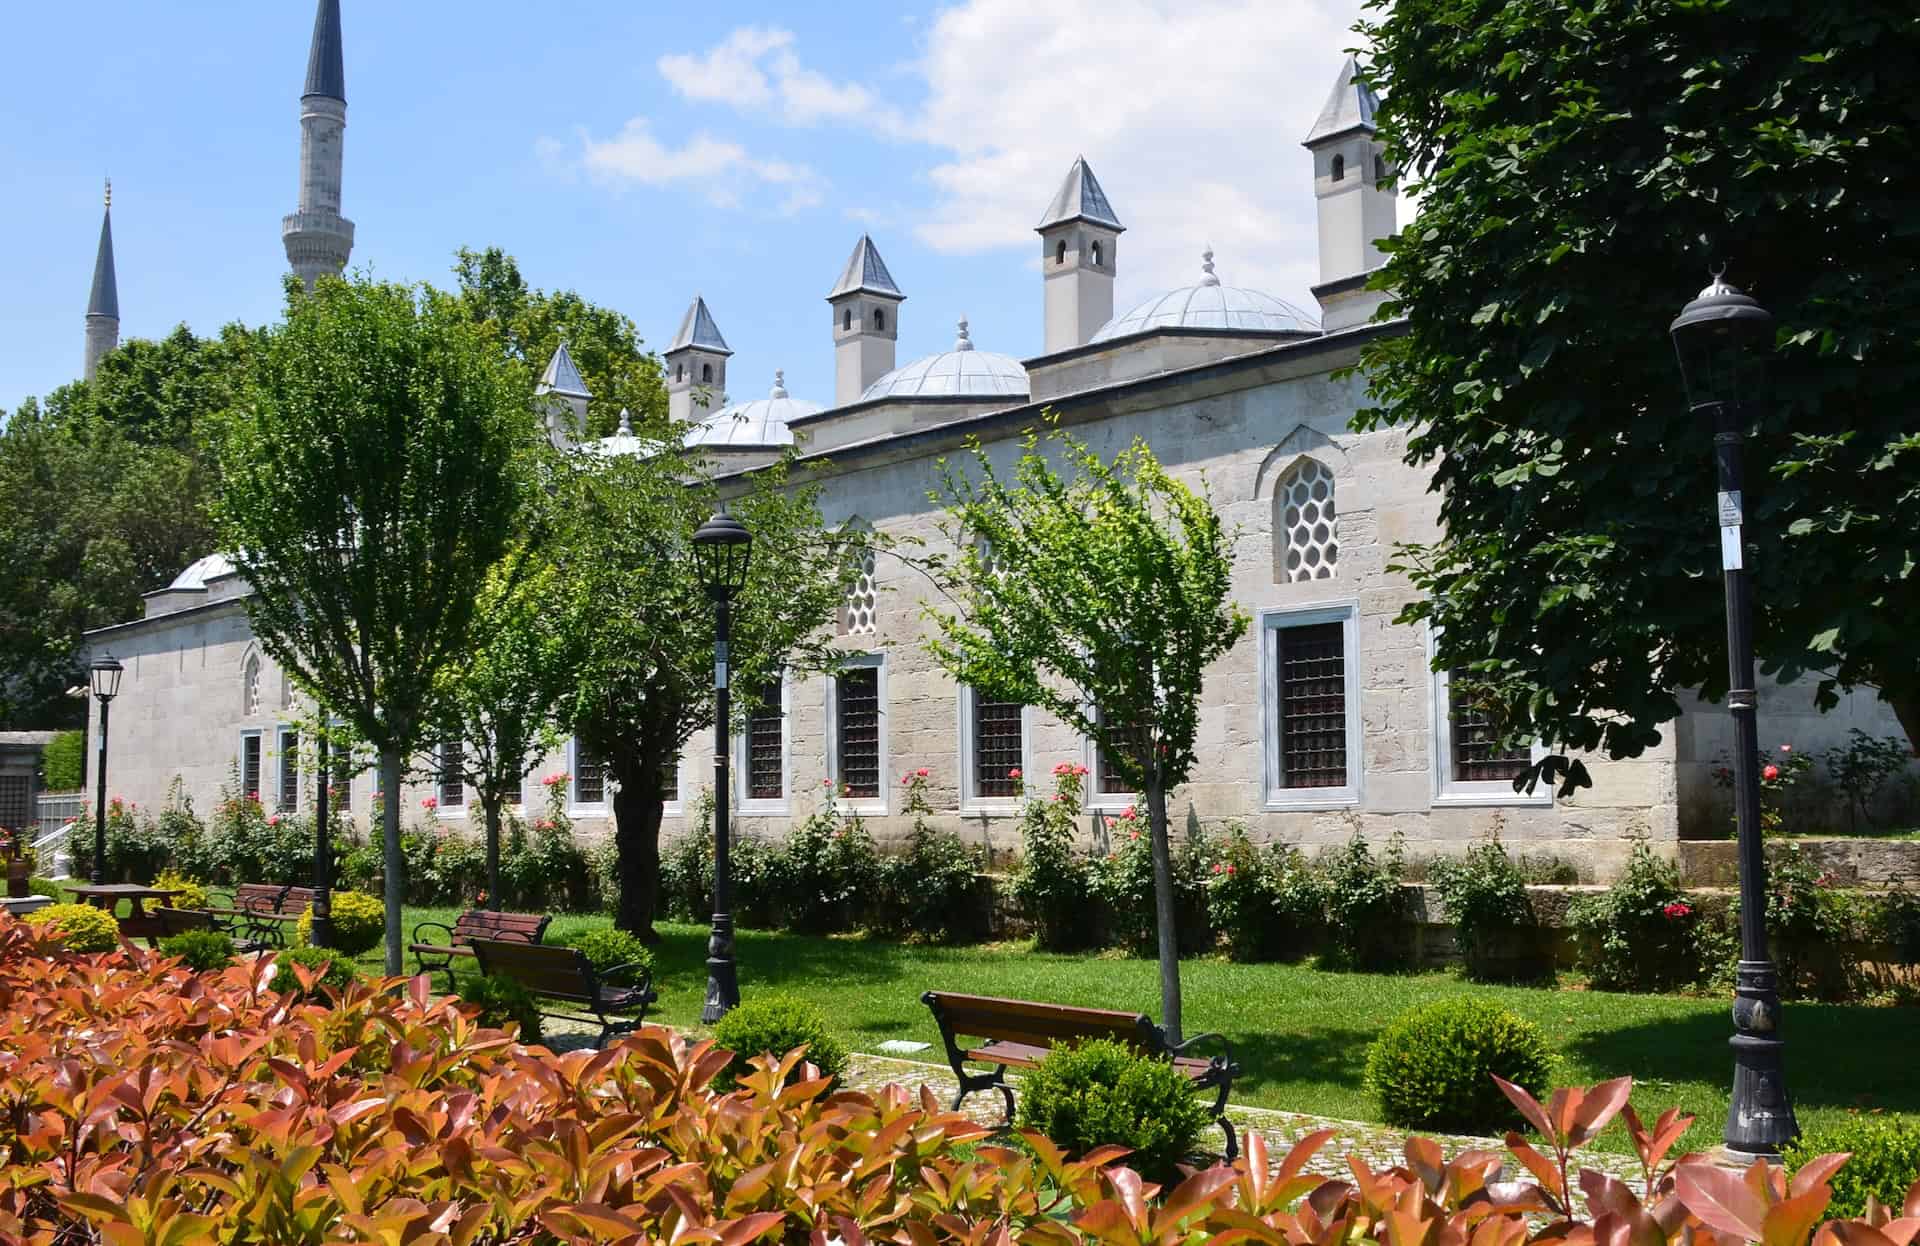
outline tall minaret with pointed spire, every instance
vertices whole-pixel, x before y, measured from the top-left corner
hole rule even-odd
[[[354,224],[341,215],[344,128],[346,120],[342,32],[339,0],[318,0],[301,109],[302,147],[298,209],[283,219],[283,240],[291,267],[309,289],[320,275],[336,275],[343,270],[352,251]]]
[[[111,224],[111,183],[109,178],[105,190],[105,205],[86,317],[83,375],[90,382],[96,375],[100,359],[117,347],[119,339],[119,312]]]
[[[1382,144],[1376,138],[1375,114],[1380,102],[1362,78],[1356,59],[1348,55],[1323,108],[1303,145],[1313,154],[1321,282],[1311,289],[1321,306],[1322,329],[1330,333],[1367,322],[1386,297],[1384,292],[1365,289],[1370,273],[1386,260],[1377,242],[1396,233],[1396,196]]]
[[[894,367],[898,325],[898,308],[905,299],[869,235],[861,235],[841,275],[827,298],[832,309],[836,364],[835,406],[843,406],[858,400],[867,387]]]
[[[1044,352],[1050,354],[1086,344],[1112,318],[1117,238],[1124,229],[1084,157],[1075,160],[1036,229],[1043,242],[1044,306]]]

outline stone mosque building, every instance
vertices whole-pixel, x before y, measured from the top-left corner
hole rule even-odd
[[[975,437],[1005,462],[1046,409],[1106,455],[1142,437],[1177,476],[1204,485],[1235,538],[1234,590],[1253,626],[1208,675],[1194,778],[1169,803],[1188,826],[1241,821],[1258,837],[1312,846],[1402,832],[1415,856],[1453,849],[1494,831],[1519,852],[1559,854],[1604,879],[1638,835],[1670,850],[1680,833],[1725,819],[1708,775],[1732,741],[1718,707],[1686,713],[1645,756],[1625,763],[1586,758],[1595,785],[1570,799],[1514,793],[1508,779],[1529,757],[1497,752],[1486,723],[1451,697],[1448,674],[1432,672],[1425,631],[1393,622],[1413,590],[1386,568],[1396,543],[1435,537],[1437,505],[1426,474],[1403,463],[1404,433],[1349,431],[1364,385],[1348,374],[1365,343],[1400,327],[1371,320],[1381,297],[1364,286],[1395,223],[1395,197],[1373,123],[1376,101],[1347,60],[1305,133],[1299,193],[1316,199],[1320,280],[1311,311],[1227,282],[1210,251],[1197,257],[1193,284],[1116,310],[1114,280],[1124,259],[1122,211],[1080,159],[1038,215],[1044,342],[1025,359],[977,345],[962,317],[950,351],[900,362],[895,347],[908,296],[872,237],[861,236],[825,296],[836,380],[830,403],[791,396],[777,373],[765,398],[730,401],[729,347],[713,309],[695,297],[664,355],[672,415],[726,483],[792,449],[823,467],[825,519],[934,541],[932,463]],[[1089,766],[1092,821],[1134,802],[1089,742],[1042,713],[958,688],[922,651],[921,582],[883,555],[864,566],[836,624],[847,658],[836,676],[786,678],[736,738],[735,803],[742,831],[775,837],[817,808],[828,783],[884,838],[905,832],[899,775],[925,766],[942,820],[1001,855],[1017,847],[1014,769],[1044,777],[1061,761]],[[246,584],[214,553],[146,597],[145,616],[89,635],[127,665],[114,715],[111,790],[142,803],[162,801],[175,778],[203,812],[233,779],[279,810],[305,809],[316,782],[299,744],[295,690],[253,641],[243,607]],[[307,280],[345,267],[355,228],[341,213],[345,93],[339,0],[320,0],[301,105],[300,197],[281,227],[290,266]],[[1869,691],[1820,717],[1804,689],[1772,689],[1761,711],[1767,736],[1818,748],[1857,724],[1879,735],[1898,729]],[[573,743],[528,777],[527,801],[543,799],[542,777],[564,773],[569,807],[584,835],[604,834],[611,810],[604,766]],[[87,373],[118,337],[110,224],[104,221],[85,334]],[[665,837],[682,832],[711,773],[711,736],[692,740],[669,792]],[[431,796],[443,822],[459,824],[469,800],[457,780],[434,781],[431,756],[402,808],[413,819]],[[542,392],[582,415],[591,396],[563,345],[543,375]],[[364,819],[378,780],[370,771],[337,780],[346,808]],[[616,454],[642,445],[624,429],[590,450]]]

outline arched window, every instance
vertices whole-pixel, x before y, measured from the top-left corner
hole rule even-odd
[[[859,543],[853,551],[855,575],[847,590],[839,622],[839,633],[843,635],[867,635],[877,632],[877,570],[875,550],[870,538],[873,528],[863,520],[853,519],[846,526],[848,537]]]
[[[850,308],[843,309],[842,318],[842,331],[850,331],[852,326],[852,312]]]
[[[1389,176],[1383,154],[1376,153],[1374,157],[1374,181],[1377,188],[1384,188]]]
[[[1093,264],[1097,266],[1101,264],[1103,259],[1103,252],[1102,243],[1098,240],[1094,240],[1091,246],[1091,255]]]
[[[675,371],[675,378],[676,382],[685,381],[685,368],[684,364],[676,364]]]
[[[885,312],[881,309],[875,309],[872,314],[872,322],[873,328],[877,331],[884,331],[885,327]]]
[[[713,378],[713,370],[711,364],[703,364],[701,371],[701,381],[704,383],[710,383]]]
[[[1337,569],[1338,543],[1334,477],[1329,469],[1317,459],[1303,458],[1276,484],[1274,502],[1275,581],[1294,582],[1334,578]]]
[[[1335,154],[1332,158],[1330,168],[1330,180],[1337,182],[1344,179],[1345,171],[1345,160],[1343,154]]]
[[[295,688],[289,672],[283,669],[281,673],[280,696],[280,707],[285,710],[294,708]]]
[[[1064,264],[1066,252],[1066,241],[1062,239],[1056,242],[1055,254],[1054,258],[1057,265]]]
[[[259,714],[261,706],[261,663],[257,654],[250,654],[243,665],[242,716],[249,717]]]

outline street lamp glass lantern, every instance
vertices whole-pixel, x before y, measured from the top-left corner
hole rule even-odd
[[[717,596],[732,596],[744,586],[751,554],[752,536],[746,527],[721,509],[700,526],[692,538],[700,581],[710,594]]]
[[[1716,272],[1708,286],[1683,308],[1670,327],[1690,405],[1694,409],[1721,405],[1742,406],[1761,399],[1767,359],[1774,340],[1774,319],[1767,310]]]
[[[104,654],[93,662],[90,669],[92,693],[101,702],[111,701],[117,695],[124,669],[122,664],[110,654]]]

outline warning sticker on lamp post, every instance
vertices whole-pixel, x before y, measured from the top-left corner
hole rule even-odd
[[[1719,522],[1721,527],[1736,526],[1743,524],[1743,510],[1742,497],[1740,491],[1723,491],[1718,494]]]

